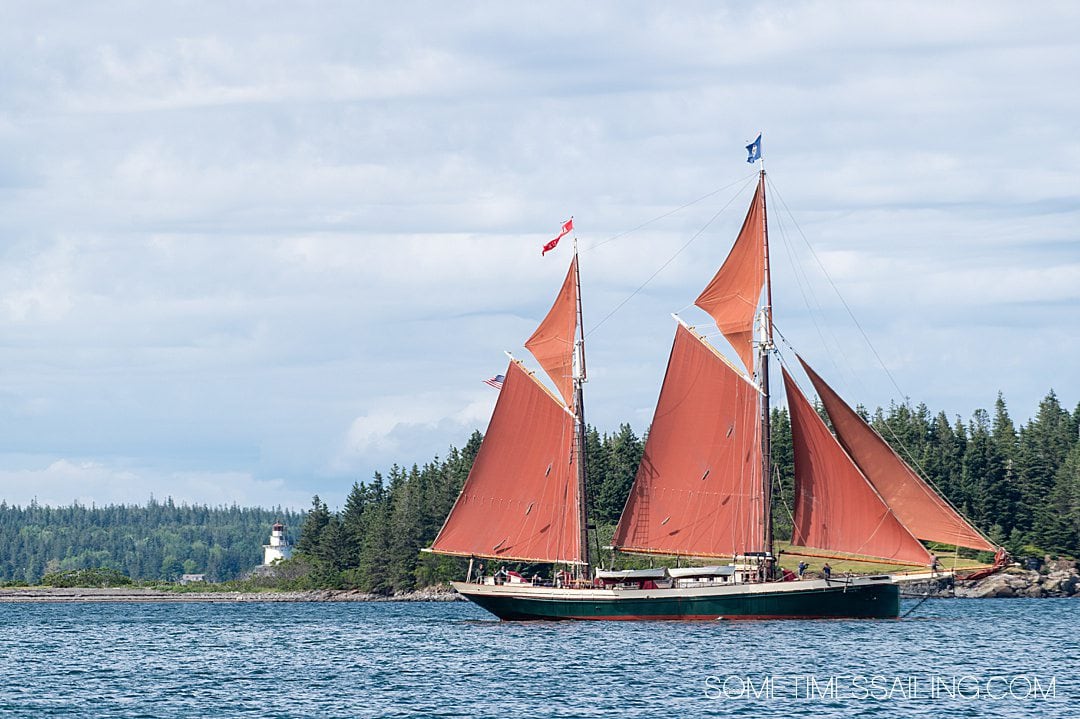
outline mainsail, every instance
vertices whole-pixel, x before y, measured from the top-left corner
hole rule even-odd
[[[823,421],[797,387],[785,369],[783,373],[791,421],[795,466],[795,503],[792,541],[794,545],[885,559],[902,563],[925,565],[931,561],[930,553],[901,522],[828,430]]]
[[[901,522],[919,539],[992,552],[997,549],[965,520],[892,450],[885,440],[839,397],[833,389],[803,360],[799,358],[829,416],[835,430],[837,439]]]
[[[574,454],[574,418],[565,407],[516,361],[511,362],[487,431],[464,487],[430,551],[437,553],[525,561],[572,563],[582,562],[577,491],[577,469]]]
[[[764,178],[762,175],[740,232],[726,260],[714,277],[696,300],[695,304],[710,314],[721,331],[737,352],[748,372],[754,371],[754,353],[753,340],[754,320],[765,280],[764,205]]]
[[[614,537],[613,546],[626,551],[700,557],[725,557],[763,550],[763,510],[760,424],[757,419],[759,391],[701,338],[680,324],[644,451],[644,455]]]
[[[573,358],[578,316],[578,292],[576,280],[578,258],[575,254],[563,284],[549,312],[530,338],[525,342],[525,346],[549,376],[568,406],[574,406]]]

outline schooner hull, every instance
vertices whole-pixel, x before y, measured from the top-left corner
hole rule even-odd
[[[899,587],[888,578],[844,581],[815,580],[769,584],[750,584],[686,589],[644,590],[558,589],[540,587],[504,585],[500,586],[454,583],[454,588],[465,597],[501,619],[509,621],[547,620],[687,620],[856,618],[881,619],[898,618],[900,608]]]

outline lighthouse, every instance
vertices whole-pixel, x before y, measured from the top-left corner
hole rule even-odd
[[[269,544],[263,545],[264,551],[264,556],[263,565],[269,565],[278,560],[289,559],[292,555],[292,547],[289,543],[285,535],[285,525],[279,522],[273,525],[271,534]]]

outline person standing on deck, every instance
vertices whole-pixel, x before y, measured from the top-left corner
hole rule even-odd
[[[831,575],[832,567],[827,563],[825,563],[822,569],[824,576],[825,580],[831,580]]]

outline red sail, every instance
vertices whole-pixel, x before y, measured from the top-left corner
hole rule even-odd
[[[931,559],[929,552],[896,517],[831,434],[819,416],[784,370],[783,374],[791,419],[795,466],[795,506],[792,544],[890,560],[900,563],[927,565]]]
[[[437,553],[540,562],[580,562],[582,558],[578,520],[576,464],[573,454],[573,419],[563,406],[516,362],[511,362],[489,426],[471,471],[454,506],[431,549]]]
[[[575,255],[558,296],[546,317],[524,345],[532,354],[554,383],[568,406],[573,406],[573,361],[575,337],[577,330],[577,308],[578,300],[576,276],[577,259]]]
[[[674,555],[723,557],[763,550],[763,497],[761,477],[761,450],[758,391],[699,337],[681,325],[677,330],[667,372],[637,475],[612,543],[623,550]]]
[[[748,371],[752,373],[754,367],[753,326],[764,281],[765,271],[764,242],[764,194],[763,181],[759,180],[758,186],[741,230],[727,258],[710,283],[694,303],[710,314],[721,331],[735,349]]]
[[[837,439],[902,523],[919,539],[938,542],[980,550],[995,551],[995,547],[983,537],[894,452],[884,439],[854,412],[819,375],[800,358],[803,367],[813,384],[833,424]]]

